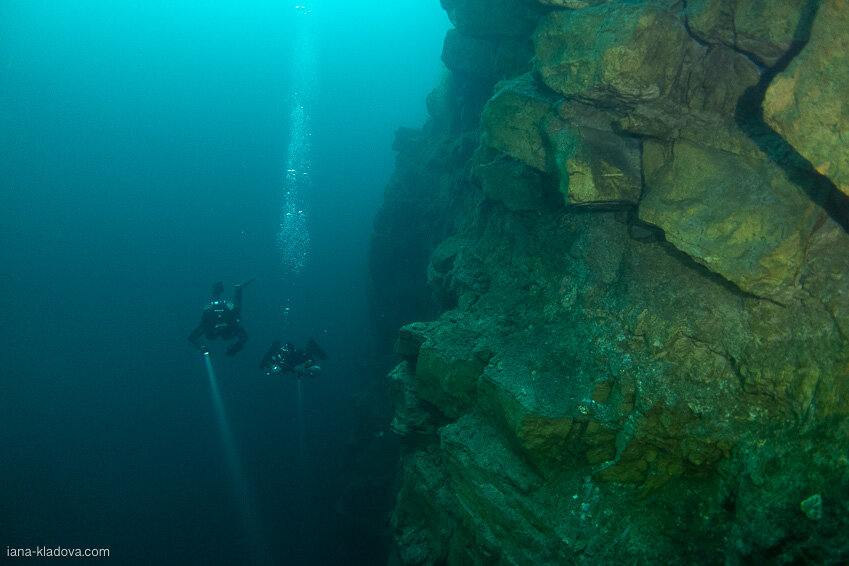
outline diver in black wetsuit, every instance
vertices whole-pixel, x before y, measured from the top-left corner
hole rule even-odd
[[[226,351],[227,355],[234,355],[242,349],[248,338],[246,331],[240,324],[240,320],[242,301],[242,289],[253,281],[252,279],[235,286],[234,298],[232,303],[220,298],[223,291],[223,283],[219,281],[213,285],[212,301],[204,308],[200,324],[191,333],[188,338],[192,345],[204,352],[208,351],[207,347],[199,339],[204,335],[208,341],[218,338],[225,340],[237,339]]]
[[[315,378],[320,374],[321,369],[316,363],[316,359],[328,359],[325,353],[313,339],[309,339],[304,350],[297,348],[290,343],[283,344],[278,340],[274,341],[262,361],[260,365],[267,375],[278,375],[284,373],[292,373],[299,379],[305,376]]]

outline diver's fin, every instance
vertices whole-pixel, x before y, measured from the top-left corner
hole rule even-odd
[[[315,341],[312,337],[307,340],[306,351],[310,356],[320,359],[325,360],[327,359],[327,355],[319,345]]]

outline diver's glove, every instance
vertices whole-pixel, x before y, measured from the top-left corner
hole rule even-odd
[[[232,356],[239,352],[242,348],[243,344],[237,342],[229,347],[226,352],[227,356]]]
[[[316,365],[317,366],[312,366],[306,369],[305,374],[311,378],[315,378],[319,376],[321,372],[321,368],[320,367]]]

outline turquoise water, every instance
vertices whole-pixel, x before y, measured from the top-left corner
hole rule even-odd
[[[426,117],[424,98],[440,77],[439,55],[447,20],[437,2],[317,2],[305,9],[277,2],[143,2],[6,0],[0,4],[0,293],[3,335],[0,345],[0,544],[14,547],[42,545],[109,548],[116,563],[241,563],[263,544],[262,557],[272,563],[315,564],[375,559],[340,516],[338,502],[353,473],[345,450],[355,417],[352,400],[362,381],[369,348],[365,300],[366,254],[372,220],[393,167],[392,135],[398,125],[419,127]],[[209,382],[201,355],[186,343],[215,280],[225,281],[225,297],[231,297],[234,283],[255,276],[245,293],[242,321],[251,339],[236,357],[226,357],[222,343],[210,343],[215,380]],[[312,335],[329,354],[321,379],[305,383],[265,377],[257,365],[273,338],[302,344]],[[287,249],[286,206],[295,206],[298,235]],[[288,169],[308,170],[308,182],[286,185]],[[309,35],[299,34],[304,18],[309,18]]]

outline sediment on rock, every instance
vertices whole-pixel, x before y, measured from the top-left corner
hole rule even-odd
[[[375,294],[396,302],[394,318],[400,364],[389,377],[396,413],[393,429],[401,436],[403,477],[393,522],[403,564],[828,563],[849,560],[849,305],[849,235],[819,193],[812,171],[842,190],[842,56],[849,38],[841,0],[822,0],[818,11],[801,1],[748,4],[734,0],[615,2],[556,0],[443,0],[455,27],[446,41],[447,78],[428,100],[431,118],[421,131],[400,133],[398,166],[377,224],[372,256],[376,284],[382,290],[409,283],[409,289]],[[403,281],[389,267],[403,257]],[[417,318],[411,301],[433,309]],[[760,104],[771,133],[758,128]],[[794,35],[808,24],[807,44]]]

